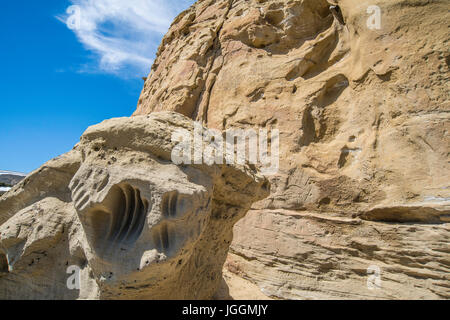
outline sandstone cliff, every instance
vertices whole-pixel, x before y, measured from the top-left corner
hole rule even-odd
[[[159,48],[157,58],[145,83],[135,114],[140,115],[163,110],[177,111],[210,127],[222,130],[230,128],[263,128],[280,130],[280,171],[270,178],[272,192],[268,198],[254,205],[245,218],[236,225],[230,254],[225,269],[257,285],[266,296],[286,299],[345,298],[416,298],[423,299],[450,298],[450,241],[449,89],[449,2],[445,0],[340,0],[336,1],[314,0],[201,0],[177,17]],[[380,271],[381,287],[373,289],[367,286],[368,269],[376,267]],[[373,28],[367,20],[374,19],[372,5],[380,9],[380,26]]]
[[[449,90],[449,4],[447,0],[336,0],[201,0],[177,17],[163,40],[151,72],[146,81],[134,117],[108,120],[87,130],[72,151],[41,166],[0,198],[0,299],[159,299],[260,298],[293,299],[450,299],[450,237]],[[170,156],[176,146],[170,137],[178,130],[195,131],[194,119],[208,127],[224,131],[230,128],[280,130],[280,168],[276,174],[261,178],[258,165],[176,164]],[[68,280],[68,270],[79,271],[79,288]],[[374,276],[381,281],[370,283]]]

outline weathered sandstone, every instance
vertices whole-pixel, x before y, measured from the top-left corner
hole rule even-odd
[[[163,112],[151,115],[107,120],[88,129],[83,135],[79,144],[70,152],[49,162],[28,176],[0,199],[0,299],[210,299],[217,292],[222,280],[222,270],[232,238],[232,227],[248,210],[253,202],[268,196],[268,182],[248,166],[228,165],[175,165],[172,161],[172,152],[177,142],[171,139],[173,133],[181,128],[190,132],[194,131],[193,121],[177,113]],[[80,269],[80,289],[76,290],[67,286],[67,269],[73,266]]]
[[[254,205],[249,213],[235,228],[231,254],[225,267],[240,271],[236,274],[256,284],[267,296],[292,299],[341,298],[353,299],[390,298],[395,299],[418,298],[423,299],[450,298],[450,270],[449,227],[450,217],[449,110],[449,2],[445,0],[342,0],[336,1],[314,0],[200,0],[176,19],[162,42],[154,65],[146,81],[135,114],[140,115],[163,110],[177,111],[210,127],[222,130],[233,128],[280,129],[280,171],[270,178],[272,192],[268,198]],[[369,290],[367,269],[376,265],[381,271],[381,288]],[[366,9],[374,5],[381,9],[381,29],[369,29],[367,22],[372,16]],[[330,5],[338,5],[340,10],[330,10]]]

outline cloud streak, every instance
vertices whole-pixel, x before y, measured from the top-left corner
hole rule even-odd
[[[195,0],[71,0],[72,4],[64,14],[58,15],[57,19],[66,24],[75,34],[84,47],[95,54],[95,61],[91,61],[89,67],[85,67],[83,71],[95,72],[99,71],[124,76],[128,74],[145,74],[149,71],[156,51],[162,37],[167,31],[175,16],[192,4]]]

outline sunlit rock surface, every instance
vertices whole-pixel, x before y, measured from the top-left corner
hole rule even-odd
[[[211,299],[218,290],[222,281],[222,270],[232,238],[232,227],[249,209],[252,203],[268,196],[269,182],[245,165],[188,164],[176,165],[172,162],[172,152],[177,143],[172,140],[172,134],[180,128],[191,134],[194,129],[193,121],[177,113],[164,112],[140,117],[111,119],[89,128],[83,135],[80,142],[72,151],[47,163],[28,176],[0,199],[0,299]],[[79,285],[74,287],[70,279],[73,270],[79,270]]]
[[[202,0],[178,17],[163,40],[151,72],[145,83],[135,114],[140,115],[162,110],[174,110],[202,122],[209,127],[224,130],[232,127],[279,129],[281,161],[279,173],[271,178],[271,196],[254,205],[249,214],[235,227],[231,253],[225,266],[255,285],[267,296],[289,299],[363,299],[450,298],[450,276],[449,223],[450,219],[449,110],[449,1],[395,0],[284,1],[278,0]],[[374,265],[380,270],[381,287],[373,289],[367,283]],[[379,30],[374,22],[376,11],[370,6],[378,6],[380,14]]]

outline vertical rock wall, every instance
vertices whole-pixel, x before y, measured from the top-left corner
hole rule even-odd
[[[201,0],[177,17],[161,44],[155,63],[142,91],[135,116],[162,110],[177,111],[210,127],[223,130],[230,127],[280,129],[280,171],[271,178],[271,196],[257,204],[235,228],[232,250],[225,267],[256,284],[267,296],[298,299],[307,298],[449,298],[450,276],[449,224],[450,220],[449,109],[449,1],[399,0],[342,0],[336,1],[314,0]],[[372,289],[367,286],[368,268],[380,270],[381,288]],[[375,5],[381,10],[380,29],[369,28],[367,22],[375,12],[367,9]],[[340,6],[338,10],[329,10],[332,4]]]

